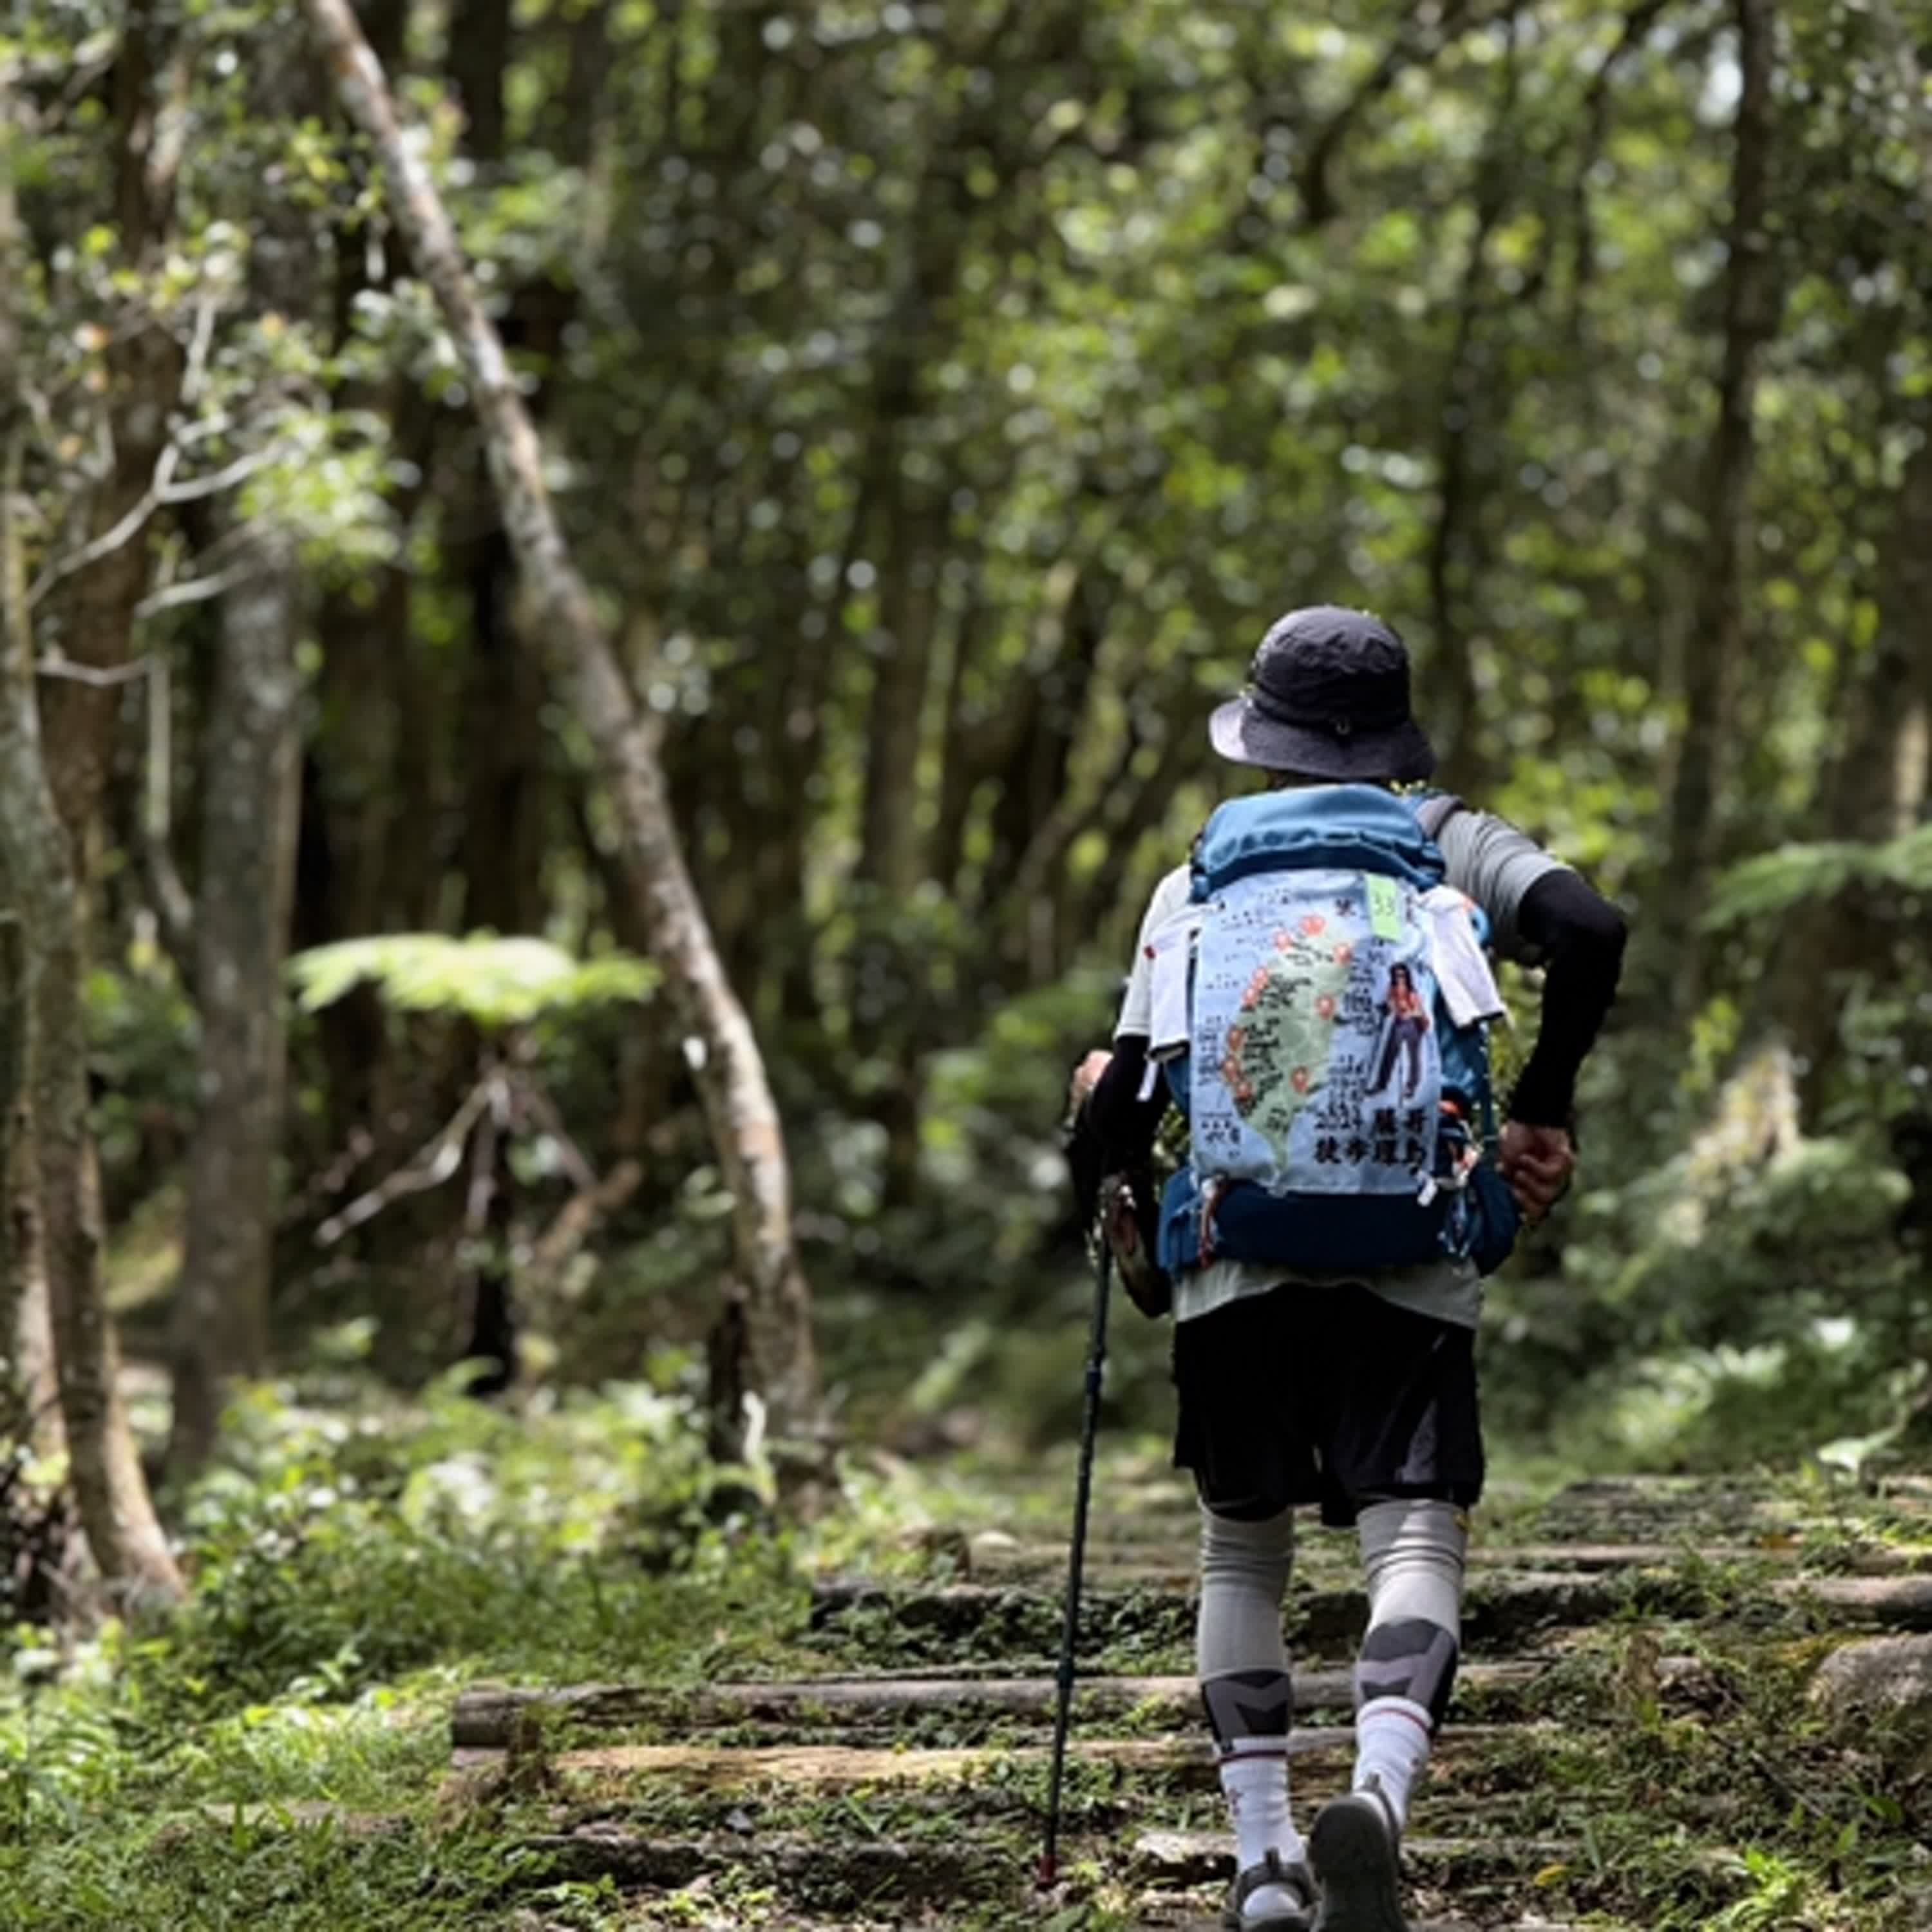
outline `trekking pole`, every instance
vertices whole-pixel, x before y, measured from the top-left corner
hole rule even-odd
[[[1057,1883],[1059,1827],[1065,1760],[1070,1723],[1084,1552],[1106,1347],[1112,1253],[1103,1224],[1099,1233],[1095,1298],[1089,1355],[1084,1376],[1084,1406],[1062,1639],[1057,1677],[1058,1698],[1049,1780],[1046,1840],[1038,1875],[1039,1888],[1046,1889]]]

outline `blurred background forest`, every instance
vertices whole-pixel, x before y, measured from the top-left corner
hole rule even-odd
[[[1587,1076],[1585,1186],[1492,1288],[1486,1387],[1498,1432],[1520,1452],[1699,1466],[1910,1445],[1931,1390],[1932,7],[1898,0],[1346,0],[1318,10],[1195,0],[364,0],[364,26],[430,164],[542,436],[545,475],[633,695],[731,985],[763,1052],[790,1158],[826,1411],[847,1441],[917,1454],[1052,1440],[1074,1416],[1087,1288],[1058,1147],[1066,1071],[1103,1038],[1145,894],[1234,781],[1204,736],[1268,622],[1297,602],[1356,602],[1394,622],[1418,665],[1418,701],[1453,788],[1515,818],[1613,895],[1637,936],[1613,1030]],[[274,1402],[412,1390],[478,1359],[536,1414],[615,1382],[647,1400],[658,1463],[696,1482],[731,1372],[733,1201],[668,994],[608,767],[546,660],[554,619],[518,576],[463,365],[297,11],[209,0],[62,0],[15,7],[0,34],[7,718],[0,727],[12,1114],[7,1323],[18,1447],[8,1495],[30,1541],[28,1502],[58,1465],[52,1322],[118,1384],[66,1390],[108,1418],[104,1482],[135,1480],[110,1412],[124,1400],[165,1515],[210,1455],[244,1457]],[[1115,1412],[1154,1429],[1165,1416],[1164,1336],[1124,1337]],[[220,1402],[256,1406],[224,1448]]]

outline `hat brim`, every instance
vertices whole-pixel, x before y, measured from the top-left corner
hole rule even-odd
[[[1355,733],[1343,738],[1330,731],[1290,724],[1264,716],[1245,695],[1219,705],[1210,718],[1210,736],[1216,752],[1233,762],[1311,778],[1414,782],[1428,778],[1436,770],[1436,755],[1426,734],[1412,720],[1389,730]]]

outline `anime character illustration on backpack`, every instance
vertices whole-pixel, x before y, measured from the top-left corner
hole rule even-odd
[[[1380,1066],[1372,1085],[1377,1091],[1387,1091],[1396,1073],[1399,1056],[1407,1054],[1408,1076],[1403,1091],[1405,1099],[1413,1096],[1420,1078],[1423,1041],[1431,1024],[1426,1008],[1415,987],[1411,970],[1400,961],[1390,968],[1388,990],[1384,1004],[1388,1018],[1383,1034],[1383,1051]]]
[[[1142,1275],[1136,1304],[1173,1313],[1177,1463],[1193,1475],[1203,1517],[1197,1670],[1234,1831],[1236,1876],[1222,1916],[1231,1932],[1403,1932],[1399,1851],[1412,1798],[1457,1676],[1468,1518],[1484,1480],[1474,1348],[1484,1280],[1565,1189],[1575,1162],[1569,1126],[1576,1077],[1615,996],[1626,936],[1621,915],[1562,862],[1494,814],[1421,787],[1435,764],[1427,736],[1411,715],[1408,656],[1396,632],[1367,613],[1319,605],[1282,617],[1257,649],[1246,691],[1215,711],[1210,736],[1223,758],[1268,774],[1268,787],[1224,802],[1148,904],[1110,1052],[1089,1054],[1076,1076],[1070,1159],[1084,1213],[1106,1192],[1115,1235],[1130,1220]],[[1282,1619],[1298,1508],[1313,1505],[1327,1524],[1357,1530],[1370,1609],[1355,1672],[1356,1757],[1349,1793],[1323,1806],[1304,1840],[1291,1807],[1288,1754],[1292,1702]],[[1489,963],[1492,953],[1544,968],[1542,1012],[1534,1046],[1502,1103],[1492,1091],[1487,1034],[1503,1010]],[[1147,1176],[1149,1148],[1170,1106],[1186,1118],[1191,1152],[1155,1204]]]

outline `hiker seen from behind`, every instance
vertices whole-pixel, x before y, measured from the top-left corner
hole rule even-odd
[[[1367,614],[1322,605],[1282,617],[1259,646],[1246,691],[1213,714],[1216,751],[1271,781],[1221,806],[1148,907],[1110,1053],[1090,1054],[1076,1074],[1070,1159],[1087,1214],[1101,1204],[1131,1293],[1150,1310],[1172,1304],[1178,1413],[1175,1462],[1192,1473],[1203,1513],[1197,1669],[1236,1838],[1236,1878],[1222,1918],[1228,1932],[1404,1932],[1398,1853],[1413,1794],[1457,1675],[1468,1522],[1485,1474],[1474,1349],[1484,1280],[1570,1184],[1574,1083],[1616,994],[1626,935],[1619,913],[1532,838],[1477,806],[1425,788],[1435,758],[1410,709],[1408,657],[1394,631]],[[1370,1611],[1355,1673],[1356,1756],[1350,1793],[1322,1807],[1305,1841],[1291,1809],[1288,1746],[1294,1700],[1282,1624],[1298,1508],[1358,1534]],[[1534,1046],[1501,1109],[1492,1094],[1487,1033],[1502,1012],[1491,956],[1544,968],[1542,1013]],[[1156,1203],[1147,1174],[1154,1136],[1170,1106],[1186,1116],[1192,1154]]]

